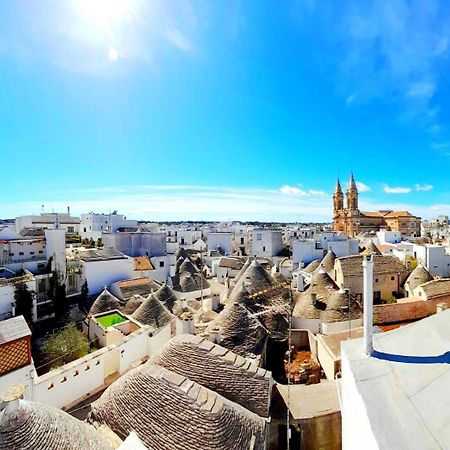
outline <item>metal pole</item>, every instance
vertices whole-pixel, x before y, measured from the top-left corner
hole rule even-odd
[[[204,308],[203,301],[203,269],[202,271],[203,265],[203,250],[201,250],[200,254],[201,258],[200,265],[200,277],[201,289],[201,301],[202,309]]]
[[[291,435],[290,424],[290,387],[291,365],[291,318],[292,296],[292,286],[290,281],[289,286],[289,294],[288,317],[288,366],[287,389],[287,414],[286,418],[287,428],[286,434],[287,440],[287,444],[286,448],[289,450],[290,448],[290,439]]]
[[[373,255],[364,255],[363,264],[363,277],[364,299],[364,353],[368,356],[372,355],[373,351]]]

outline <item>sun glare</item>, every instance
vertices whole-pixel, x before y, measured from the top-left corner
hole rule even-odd
[[[99,23],[104,22],[110,23],[113,22],[120,22],[128,17],[132,13],[134,6],[134,0],[76,0],[77,7],[80,13]]]

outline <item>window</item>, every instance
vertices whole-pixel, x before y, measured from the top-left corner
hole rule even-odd
[[[43,254],[44,252],[41,250],[38,251],[39,254]]]
[[[63,383],[67,381],[67,377],[65,376],[64,375],[61,379],[61,383]]]
[[[261,241],[262,239],[262,235],[263,234],[259,233],[255,236],[257,237],[257,241]]]
[[[48,391],[49,390],[53,388],[54,388],[54,384],[53,383],[49,383],[47,387]]]
[[[77,369],[75,372],[74,370],[73,377],[75,377],[79,375],[79,371]]]
[[[266,250],[265,246],[263,246],[263,252],[267,251]]]
[[[378,281],[378,278],[375,278],[375,282],[378,283],[379,279]]]
[[[30,255],[34,255],[36,253],[34,251],[30,251]]]
[[[19,252],[19,255],[22,256],[24,255],[24,252]]]
[[[89,367],[91,366],[87,365],[84,370],[87,371],[91,368]]]
[[[159,263],[159,267],[161,268],[164,267],[164,261],[160,261]]]
[[[395,279],[395,277],[393,276],[391,276],[391,281],[394,281]]]
[[[100,360],[96,360],[95,364],[96,366],[100,365]]]
[[[242,246],[243,245],[245,244],[244,239],[242,236],[240,240]]]
[[[15,253],[10,252],[9,255],[10,257],[15,255],[13,254]]]

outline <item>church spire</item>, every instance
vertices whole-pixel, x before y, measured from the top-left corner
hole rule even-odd
[[[355,182],[354,177],[352,172],[350,172],[350,179],[349,181],[348,190],[351,190],[357,192],[357,187]]]
[[[335,192],[333,196],[333,202],[334,212],[336,216],[336,213],[344,208],[343,201],[344,201],[344,197],[340,183],[339,179],[337,179],[336,188]]]
[[[348,210],[358,210],[358,192],[356,184],[353,175],[352,171],[350,174],[350,178],[349,183],[346,194],[347,198],[347,206]]]

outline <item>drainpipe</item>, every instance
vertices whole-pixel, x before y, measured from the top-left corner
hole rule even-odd
[[[363,264],[363,274],[364,304],[363,310],[364,312],[364,352],[367,356],[371,356],[373,353],[373,255],[364,255]]]

